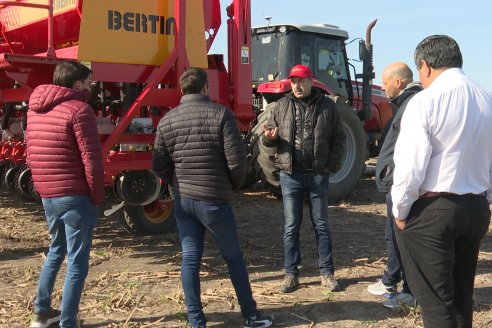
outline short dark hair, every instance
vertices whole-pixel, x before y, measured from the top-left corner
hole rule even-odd
[[[463,62],[462,54],[461,54],[459,46],[454,39],[446,35],[433,35],[425,38],[419,43],[415,51],[414,58],[417,68],[420,69],[422,65],[422,59],[432,68],[436,69],[445,67],[450,68],[456,67],[458,68],[462,68]]]
[[[200,68],[190,68],[184,72],[181,76],[179,80],[180,87],[184,95],[185,94],[196,94],[200,93],[207,83],[208,82],[207,78],[207,74],[205,70]]]
[[[73,88],[74,84],[78,81],[84,81],[89,78],[92,72],[88,67],[75,60],[69,60],[71,61],[60,62],[56,67],[53,76],[53,83],[56,85],[65,87],[69,88]]]

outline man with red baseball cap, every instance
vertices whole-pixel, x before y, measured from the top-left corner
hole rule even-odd
[[[335,103],[318,89],[313,87],[313,74],[309,66],[297,65],[291,68],[289,76],[292,91],[280,99],[272,109],[271,116],[264,128],[263,144],[268,147],[276,147],[277,154],[274,166],[280,171],[279,175],[283,198],[285,219],[284,230],[285,278],[280,288],[281,292],[288,293],[295,291],[299,286],[299,266],[301,262],[299,234],[303,215],[304,196],[308,195],[311,222],[314,228],[317,241],[319,270],[321,275],[321,285],[331,291],[338,290],[338,285],[334,273],[331,236],[328,218],[328,197],[329,173],[337,171],[340,167],[344,149],[344,133]]]
[[[309,78],[309,79],[313,78],[313,74],[311,70],[307,66],[303,65],[297,65],[293,67],[292,66],[290,73],[288,77],[289,79],[292,77]]]

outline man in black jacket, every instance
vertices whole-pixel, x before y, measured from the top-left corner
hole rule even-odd
[[[158,125],[152,162],[155,173],[173,187],[174,197],[174,211],[182,247],[182,257],[181,278],[191,328],[206,327],[206,322],[200,298],[200,283],[199,274],[204,245],[204,235],[207,230],[214,239],[228,267],[230,278],[234,286],[245,322],[243,327],[269,327],[272,323],[272,319],[258,311],[253,298],[246,267],[241,253],[231,201],[233,190],[239,188],[244,180],[246,167],[246,150],[239,129],[232,113],[225,107],[211,102],[208,94],[207,75],[203,69],[192,68],[183,73],[179,81],[183,96],[179,105],[162,118]]]
[[[394,148],[399,134],[401,118],[410,99],[417,93],[423,89],[419,82],[413,82],[413,74],[408,65],[402,62],[395,62],[385,68],[382,75],[382,90],[384,90],[396,110],[395,114],[387,124],[385,130],[387,135],[383,135],[384,140],[379,154],[376,169],[376,182],[378,191],[386,194],[387,212],[387,217],[385,231],[385,238],[388,256],[387,263],[387,267],[383,274],[382,278],[375,283],[368,286],[368,290],[371,294],[378,295],[383,295],[387,299],[382,303],[386,307],[393,308],[402,305],[413,305],[414,299],[405,277],[405,273],[401,261],[400,253],[397,245],[393,228],[394,218],[392,214],[391,188],[393,181],[394,162],[393,160]],[[397,293],[397,284],[403,279],[403,284],[401,293]]]
[[[266,147],[277,147],[276,168],[280,170],[280,182],[282,190],[285,220],[284,229],[285,277],[280,289],[284,293],[294,292],[299,286],[298,278],[301,261],[299,242],[299,236],[303,213],[304,196],[308,198],[311,222],[314,227],[318,250],[318,260],[322,286],[332,291],[338,288],[334,273],[331,236],[328,218],[328,199],[329,173],[339,170],[343,153],[345,136],[335,103],[313,86],[311,69],[303,65],[296,65],[291,69],[289,77],[291,84],[292,92],[280,99],[265,127],[263,142]]]

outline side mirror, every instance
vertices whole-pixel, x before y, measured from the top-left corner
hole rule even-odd
[[[359,60],[363,61],[365,56],[365,41],[363,40],[359,40]]]

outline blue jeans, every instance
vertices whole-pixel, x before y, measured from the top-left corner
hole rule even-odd
[[[230,203],[207,202],[183,197],[175,194],[174,205],[174,211],[182,247],[182,259],[181,276],[188,316],[191,327],[205,327],[206,321],[201,304],[199,271],[204,247],[204,240],[205,232],[208,231],[215,241],[222,256],[227,264],[230,278],[233,284],[243,317],[248,318],[256,313],[256,303],[253,298],[247,271],[240,248],[233,209]]]
[[[301,259],[299,241],[300,229],[303,216],[303,211],[304,197],[307,196],[308,203],[311,222],[314,228],[317,245],[319,270],[322,275],[330,275],[334,273],[331,236],[328,218],[328,201],[329,173],[315,174],[311,172],[295,171],[291,174],[281,171],[280,178],[283,199],[285,220],[284,233],[285,273],[291,275],[298,275],[299,271],[298,267],[301,263]]]
[[[40,313],[50,310],[51,306],[51,297],[57,274],[64,259],[67,254],[67,270],[64,283],[61,306],[61,316],[60,327],[75,328],[79,304],[86,277],[88,273],[90,248],[92,243],[93,232],[97,219],[97,209],[91,202],[88,196],[80,195],[75,195],[42,199],[51,239],[51,244],[45,261],[40,274],[38,289],[35,304],[35,312]]]
[[[385,230],[385,239],[387,251],[387,267],[382,277],[383,284],[387,286],[392,286],[398,284],[402,279],[403,281],[402,293],[412,294],[406,280],[404,269],[402,264],[400,252],[396,240],[394,228],[394,217],[392,213],[392,205],[391,192],[386,193],[387,215]]]

